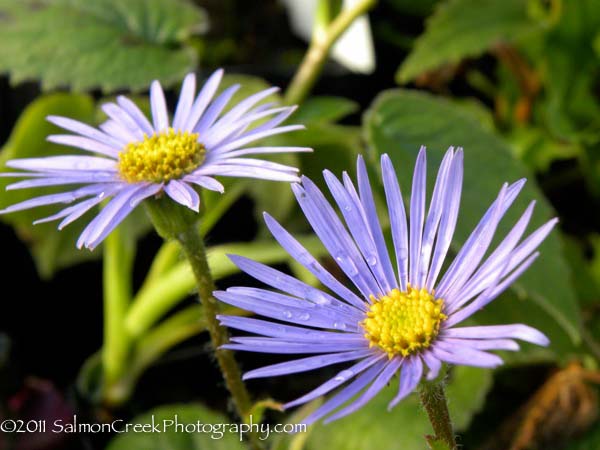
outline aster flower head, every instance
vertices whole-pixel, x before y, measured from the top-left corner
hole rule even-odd
[[[315,288],[293,277],[243,257],[231,256],[233,262],[243,271],[277,290],[237,287],[214,293],[219,300],[255,313],[268,319],[220,316],[223,325],[259,336],[234,337],[225,347],[234,350],[269,353],[314,355],[252,370],[245,374],[245,379],[293,374],[336,364],[353,362],[351,366],[309,393],[287,404],[286,408],[302,404],[344,386],[304,421],[310,423],[325,417],[329,422],[358,410],[386,386],[395,375],[399,375],[399,390],[390,404],[390,409],[415,389],[423,377],[435,379],[443,363],[493,368],[503,361],[489,350],[518,350],[517,339],[545,346],[550,342],[541,332],[522,324],[487,326],[458,326],[462,322],[501,294],[538,256],[536,249],[556,224],[555,218],[522,239],[534,208],[533,201],[506,236],[488,256],[488,250],[498,224],[523,187],[524,179],[502,187],[497,197],[444,273],[441,269],[446,258],[458,218],[463,172],[463,151],[449,148],[440,166],[428,211],[426,207],[426,154],[423,148],[418,155],[413,178],[408,221],[396,175],[389,156],[382,155],[381,167],[394,251],[394,256],[389,254],[379,221],[364,161],[359,156],[357,187],[345,172],[341,181],[327,170],[323,175],[344,221],[311,180],[304,177],[300,184],[292,184],[296,198],[311,226],[352,286],[340,282],[290,234],[270,216],[265,214],[266,223],[273,236],[288,253],[318,279],[327,290]]]
[[[304,128],[300,125],[279,126],[294,112],[295,107],[276,107],[271,103],[257,104],[274,93],[278,88],[267,89],[250,96],[224,113],[226,107],[240,86],[234,84],[215,97],[224,72],[219,69],[209,78],[196,97],[196,77],[190,73],[184,79],[174,116],[170,121],[163,91],[158,81],[153,82],[150,90],[151,122],[131,100],[124,96],[118,96],[115,103],[106,103],[101,107],[109,118],[98,129],[66,117],[49,116],[50,122],[72,133],[48,136],[48,141],[92,152],[94,156],[71,155],[9,160],[7,166],[24,172],[5,173],[0,176],[23,177],[27,179],[10,185],[6,189],[58,186],[69,188],[65,192],[40,196],[8,207],[0,213],[8,213],[50,204],[73,203],[56,214],[37,221],[39,223],[61,219],[60,230],[103,201],[109,199],[103,209],[85,228],[77,243],[78,247],[94,248],[144,199],[164,193],[174,201],[195,211],[199,210],[200,198],[194,186],[220,192],[225,190],[214,176],[246,177],[289,182],[299,181],[296,168],[272,162],[246,157],[250,155],[311,151],[307,148],[255,146],[255,142],[266,137]]]

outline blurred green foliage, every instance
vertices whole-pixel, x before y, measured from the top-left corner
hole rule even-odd
[[[300,104],[291,121],[306,125],[306,130],[267,139],[262,144],[312,147],[315,153],[276,155],[272,159],[295,166],[323,187],[321,172],[326,168],[338,175],[344,170],[353,174],[357,154],[366,155],[374,186],[378,184],[379,156],[386,152],[393,158],[404,193],[410,191],[410,175],[418,147],[426,144],[431,168],[436,167],[448,145],[465,148],[465,178],[460,216],[452,249],[456,253],[504,182],[527,178],[527,185],[498,230],[503,236],[531,200],[538,200],[530,230],[558,213],[562,224],[540,248],[542,256],[509,291],[470,320],[468,324],[527,323],[545,332],[552,340],[549,350],[525,344],[519,353],[502,355],[510,368],[499,372],[461,367],[451,370],[448,381],[450,406],[457,430],[465,434],[469,445],[501,430],[501,405],[491,402],[495,377],[510,377],[511,368],[546,363],[558,368],[573,359],[593,371],[600,366],[600,50],[600,2],[596,0],[381,0],[371,18],[378,53],[383,42],[389,47],[375,75],[376,95],[368,100],[351,89],[343,89],[335,69],[328,72],[317,94]],[[55,93],[41,95],[23,111],[0,155],[0,164],[11,158],[63,153],[65,149],[45,141],[45,136],[57,130],[43,119],[49,114],[65,115],[91,123],[102,121],[97,105],[108,97],[92,98],[88,91],[146,91],[153,78],[173,87],[190,70],[230,65],[254,75],[226,75],[221,90],[238,82],[242,85],[232,103],[270,85],[268,80],[291,76],[299,49],[278,47],[291,41],[261,36],[261,27],[253,31],[249,9],[268,23],[281,6],[267,2],[260,7],[242,1],[196,2],[181,0],[0,0],[0,71],[9,74],[11,82],[38,81],[44,89],[64,88],[89,94]],[[272,437],[272,449],[423,449],[423,435],[431,432],[414,394],[388,414],[385,406],[396,388],[392,386],[359,412],[329,426],[315,425],[307,435]],[[236,269],[226,259],[224,251],[248,252],[270,264],[289,264],[289,269],[313,284],[317,281],[298,269],[267,235],[260,214],[267,210],[290,229],[305,236],[310,232],[288,188],[272,183],[222,179],[229,195],[202,192],[208,231],[227,213],[237,215],[236,202],[243,196],[253,202],[258,239],[251,243],[231,243],[213,247],[211,262],[218,278],[233,275]],[[94,256],[73,246],[86,218],[58,233],[52,223],[32,227],[31,221],[52,213],[51,207],[1,217],[30,248],[41,277],[49,277],[60,269]],[[205,436],[168,434],[161,436],[138,434],[118,436],[109,446],[109,450],[167,448],[180,449],[242,448],[236,439],[212,440]],[[188,296],[194,279],[176,252],[170,266],[139,291],[144,294],[172,280],[180,280],[168,310]],[[145,424],[152,413],[169,420],[176,413],[186,422],[228,423],[229,419],[200,405],[172,405],[147,412],[135,420]],[[0,207],[40,194],[40,190],[3,192],[9,180],[0,177]],[[599,449],[599,425],[566,446],[567,450]],[[288,416],[268,411],[269,419],[297,421],[316,405],[310,405]],[[473,432],[471,428],[480,413],[497,417],[498,421]],[[152,341],[170,342],[156,327],[146,337],[151,348],[167,351]],[[310,250],[324,256],[315,240],[310,240]],[[568,422],[538,425],[543,427],[568,427]],[[265,101],[282,102],[278,92]],[[428,183],[431,190],[435,171],[430,168]],[[209,17],[216,28],[206,35]],[[403,87],[390,90],[393,79]],[[536,448],[536,434],[531,435],[531,447]],[[145,371],[152,357],[141,362]],[[147,228],[142,227],[131,235],[138,236]],[[384,204],[381,190],[376,202]],[[171,316],[172,324],[184,316]],[[138,216],[133,222],[148,224]]]

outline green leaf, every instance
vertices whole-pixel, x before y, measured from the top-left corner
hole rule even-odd
[[[203,11],[186,0],[131,0],[124,2],[117,0],[56,0],[52,2],[33,0],[0,0],[0,15],[2,22],[0,29],[0,72],[9,72],[13,83],[29,80],[41,80],[44,89],[67,85],[76,90],[85,90],[99,87],[106,92],[126,88],[137,90],[145,89],[153,79],[158,79],[168,86],[175,83],[196,66],[196,52],[186,43],[192,35],[205,29],[208,22]]]
[[[156,408],[134,419],[131,423],[143,425],[154,424],[159,427],[160,432],[131,432],[118,435],[107,445],[107,450],[129,450],[133,449],[156,450],[242,450],[246,448],[241,441],[237,432],[229,430],[236,424],[231,424],[229,419],[198,404],[175,404]],[[187,424],[190,430],[200,427],[199,431],[184,432]],[[175,429],[177,423],[180,427]],[[228,431],[225,427],[231,427]]]
[[[397,392],[397,382],[393,382],[364,407],[351,415],[326,425],[319,423],[314,425],[306,448],[310,450],[373,450],[385,449],[420,450],[426,448],[425,436],[433,433],[431,426],[416,394],[412,394],[388,412],[387,405]],[[471,416],[480,409],[491,382],[491,371],[482,369],[467,367],[454,367],[447,389],[451,417],[456,423],[457,431],[463,430],[470,420]]]
[[[327,96],[320,96],[307,99],[304,103],[300,105],[293,117],[293,121],[306,124],[309,128],[312,123],[319,122],[335,122],[358,110],[358,104],[352,100],[341,97]]]
[[[5,166],[7,159],[33,157],[65,154],[65,147],[47,142],[45,136],[57,132],[58,128],[46,121],[45,117],[52,114],[61,115],[88,122],[93,116],[95,108],[92,98],[85,95],[61,94],[44,95],[28,105],[18,120],[0,155],[0,171],[10,171]],[[56,206],[48,206],[18,212],[0,216],[0,220],[12,226],[20,238],[28,244],[40,276],[47,278],[59,269],[93,257],[92,252],[76,250],[75,243],[90,215],[86,215],[60,232],[56,230],[56,223],[32,225],[33,221],[50,215],[56,212]],[[42,188],[5,191],[5,187],[16,179],[0,178],[0,209],[18,202],[57,191],[51,188]]]
[[[433,186],[435,170],[448,146],[452,145],[465,147],[464,180],[460,214],[453,242],[455,251],[465,241],[487,208],[496,196],[503,183],[507,181],[512,182],[524,177],[530,178],[515,203],[499,226],[497,236],[505,235],[530,201],[537,200],[536,210],[529,229],[534,229],[555,214],[530,175],[520,163],[511,157],[509,148],[499,137],[484,128],[469,114],[445,100],[423,93],[398,89],[385,92],[377,98],[365,117],[364,126],[368,141],[377,156],[388,152],[397,169],[401,186],[405,193],[410,192],[411,173],[420,144],[428,146],[429,188]],[[540,247],[541,256],[525,274],[513,284],[513,289],[520,299],[527,297],[558,322],[574,343],[578,343],[580,339],[580,317],[567,263],[562,253],[561,244],[555,230]],[[527,322],[530,318],[523,315],[520,321]]]
[[[513,42],[522,38],[528,34],[540,29],[540,22],[533,19],[528,10],[528,0],[447,0],[437,6],[433,15],[427,20],[426,29],[416,42],[413,50],[403,62],[396,74],[397,83],[407,83],[422,73],[435,69],[445,64],[457,63],[464,58],[478,56],[500,42]]]

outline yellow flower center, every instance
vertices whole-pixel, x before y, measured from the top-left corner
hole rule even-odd
[[[386,352],[390,358],[396,355],[407,356],[429,347],[439,332],[440,323],[448,317],[442,311],[444,303],[442,299],[437,299],[425,289],[414,289],[409,286],[405,293],[395,289],[380,298],[371,297],[372,303],[367,313],[367,317],[361,324],[365,331],[365,338],[369,340],[370,347],[377,346]]]
[[[149,136],[145,135],[142,141],[127,144],[119,154],[118,169],[121,176],[125,181],[132,183],[146,181],[160,183],[180,178],[196,169],[205,159],[206,149],[198,140],[199,134],[179,131],[169,128],[168,130]]]

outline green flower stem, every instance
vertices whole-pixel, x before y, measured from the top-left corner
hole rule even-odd
[[[144,284],[134,300],[125,321],[128,332],[135,337],[141,336],[166,313],[190,293],[196,285],[196,279],[188,261],[181,261],[160,277]],[[250,257],[259,262],[270,264],[287,260],[290,256],[276,242],[270,240],[249,243],[225,244],[209,248],[209,263],[214,280],[236,273],[239,269],[228,259],[227,254],[235,254]],[[298,239],[316,258],[324,253],[324,249],[313,235]]]
[[[422,405],[426,411],[435,434],[433,437],[427,437],[427,441],[440,441],[447,445],[450,450],[456,450],[457,448],[454,436],[453,426],[451,421],[444,389],[443,381],[432,381],[434,382],[422,381],[419,387],[419,393]]]
[[[355,19],[364,14],[376,4],[376,0],[363,0],[358,2],[351,8],[342,11],[328,26],[324,26],[319,22],[315,28],[309,48],[302,61],[299,68],[287,89],[285,95],[285,102],[288,104],[297,104],[302,102],[308,95],[312,89],[325,63],[330,50],[335,43],[343,34],[354,21]]]
[[[132,246],[125,242],[121,231],[117,229],[106,238],[104,246],[103,273],[104,317],[104,341],[102,349],[103,383],[103,392],[102,396],[105,403],[112,406],[117,406],[126,400],[128,394],[119,388],[121,379],[127,371],[127,365],[131,344],[131,339],[124,325],[124,321],[131,297],[131,275],[134,252]]]
[[[218,323],[219,306],[212,294],[215,289],[215,285],[211,276],[203,241],[197,229],[197,215],[188,209],[176,204],[169,199],[164,197],[157,199],[153,199],[146,202],[147,210],[158,233],[165,239],[169,240],[174,239],[178,241],[188,260],[195,278],[202,307],[205,324],[210,336],[217,361],[239,417],[245,421],[251,407],[251,402],[249,394],[241,378],[241,373],[232,352],[221,348],[228,340],[227,330]]]

